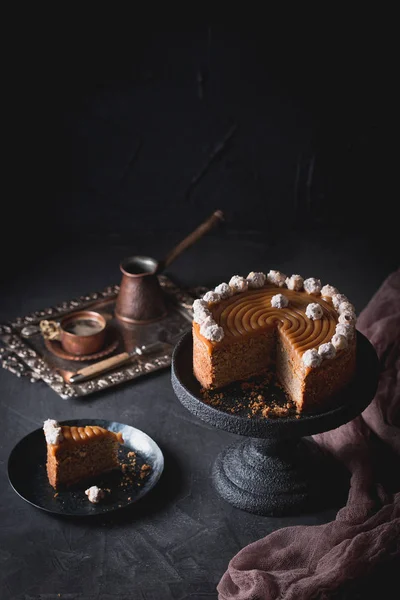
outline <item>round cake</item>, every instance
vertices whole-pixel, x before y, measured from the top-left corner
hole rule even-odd
[[[298,412],[315,410],[326,405],[351,379],[355,369],[356,351],[356,337],[355,333],[356,317],[354,307],[343,294],[331,285],[322,285],[320,280],[315,278],[303,279],[299,274],[288,277],[279,271],[271,270],[268,274],[251,272],[246,278],[236,275],[231,278],[228,283],[223,283],[193,303],[193,367],[195,376],[205,389],[218,389],[234,382],[269,373],[273,374],[297,407]]]

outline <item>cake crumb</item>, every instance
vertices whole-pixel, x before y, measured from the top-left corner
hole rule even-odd
[[[248,419],[253,418],[275,418],[285,416],[290,416],[295,414],[295,404],[289,400],[271,372],[266,375],[241,382],[233,383],[225,389],[217,392],[212,390],[202,390],[202,397],[205,402],[230,414],[240,415]],[[279,396],[277,393],[279,388]]]
[[[86,490],[85,489],[85,493],[88,497],[88,500],[92,503],[96,504],[98,503],[104,498],[105,494],[103,490],[97,486],[91,486],[91,487]]]
[[[140,477],[142,479],[144,479],[149,473],[149,472],[151,469],[150,465],[146,464],[143,464],[141,468]]]
[[[128,492],[130,487],[134,485],[143,485],[139,482],[146,478],[150,473],[152,467],[145,462],[143,465],[137,464],[137,454],[133,451],[129,451],[125,457],[125,462],[121,461],[122,480],[119,483],[119,487]]]

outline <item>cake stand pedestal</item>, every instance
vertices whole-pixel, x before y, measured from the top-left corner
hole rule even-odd
[[[247,417],[236,415],[210,405],[203,400],[200,391],[201,386],[192,373],[192,335],[190,331],[184,335],[175,348],[172,360],[172,386],[179,400],[193,414],[210,425],[246,437],[221,451],[213,466],[212,475],[215,488],[224,499],[235,507],[260,515],[281,516],[324,509],[344,502],[348,490],[349,476],[346,470],[329,455],[321,451],[315,442],[306,437],[314,434],[334,429],[356,417],[366,408],[375,395],[379,374],[379,364],[374,348],[365,336],[357,331],[357,363],[353,380],[341,393],[330,409],[322,413],[283,418]]]

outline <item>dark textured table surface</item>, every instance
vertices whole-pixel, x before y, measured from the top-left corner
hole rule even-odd
[[[380,64],[366,27],[366,39],[355,43],[353,29],[346,45],[343,35],[327,41],[322,68],[319,63],[326,30],[314,42],[300,26],[288,47],[289,32],[275,38],[263,29],[231,30],[206,24],[187,30],[142,31],[144,25],[137,20],[134,30],[114,40],[100,32],[88,41],[88,31],[49,36],[38,23],[23,48],[13,86],[17,146],[13,196],[8,196],[2,214],[0,323],[120,281],[119,261],[127,255],[144,253],[159,258],[217,208],[224,210],[227,225],[207,236],[173,263],[168,273],[183,286],[214,286],[232,275],[273,268],[318,278],[339,288],[361,311],[387,275],[398,266],[390,194],[385,193],[386,173],[383,114],[370,90],[379,88]],[[233,555],[246,545],[286,525],[323,523],[335,517],[337,508],[285,518],[262,517],[237,510],[218,497],[209,477],[215,457],[235,436],[202,423],[184,409],[173,393],[169,369],[85,399],[63,400],[43,383],[33,383],[0,369],[0,595],[2,600],[66,598],[80,600],[172,600],[217,598],[216,586]],[[165,456],[165,471],[157,487],[137,505],[96,522],[58,519],[30,506],[14,493],[7,480],[7,459],[15,443],[47,419],[101,418],[126,423],[143,430],[159,444]]]
[[[2,598],[57,598],[115,598],[151,598],[162,600],[189,598],[216,598],[215,588],[230,559],[239,549],[278,528],[294,524],[314,524],[326,522],[335,516],[336,507],[316,513],[282,518],[261,517],[235,509],[218,497],[209,478],[215,455],[236,437],[202,423],[185,410],[173,393],[169,369],[96,396],[78,400],[63,400],[43,383],[30,383],[27,378],[19,379],[4,370],[0,372],[1,457],[0,514]],[[160,446],[165,456],[165,472],[154,490],[125,513],[116,513],[97,522],[68,520],[53,517],[34,508],[17,496],[8,483],[6,469],[8,455],[18,440],[41,425],[45,418],[68,419],[84,417],[109,419],[133,425],[149,434]],[[238,241],[227,232],[215,232],[200,242],[177,261],[169,273],[183,284],[214,285],[230,274],[273,266],[287,273],[295,272],[319,276],[324,281],[334,283],[353,300],[359,312],[393,267],[392,257],[377,256],[375,249],[362,239],[345,241],[334,234],[304,238],[298,247],[296,239],[272,246],[260,237]],[[56,251],[23,277],[9,281],[1,305],[1,322],[119,280],[118,261],[130,248],[117,245],[102,246],[93,244],[66,251]],[[161,248],[152,242],[151,249],[156,254]],[[62,276],[55,266],[62,267]]]

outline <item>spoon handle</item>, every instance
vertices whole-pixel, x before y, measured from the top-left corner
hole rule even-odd
[[[224,220],[222,210],[216,210],[210,217],[201,224],[170,251],[162,262],[162,267],[166,268],[184,251],[196,242],[218,224]]]

